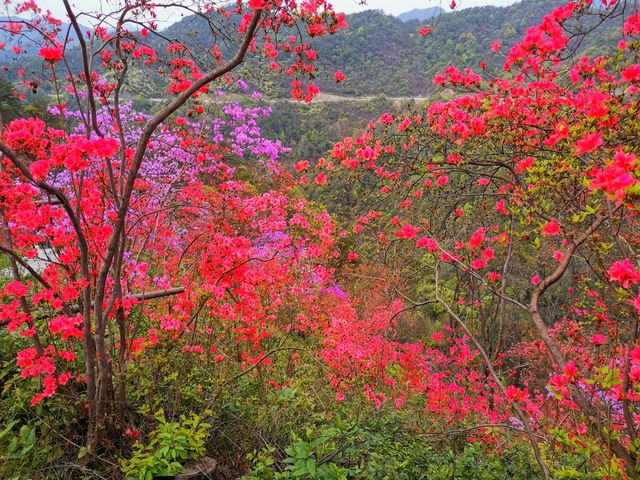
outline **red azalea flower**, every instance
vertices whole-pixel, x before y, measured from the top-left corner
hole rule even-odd
[[[39,56],[49,63],[53,64],[63,59],[63,48],[59,46],[54,46],[52,47],[44,47],[39,50]]]

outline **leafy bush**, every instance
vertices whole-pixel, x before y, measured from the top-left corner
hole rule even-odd
[[[344,405],[341,409],[346,416],[351,416],[352,420],[346,421],[339,416],[335,416],[332,423],[313,428],[308,426],[302,435],[292,433],[290,443],[282,449],[270,446],[247,456],[253,465],[250,473],[242,480],[283,479],[331,479],[404,480],[526,480],[540,478],[535,462],[528,447],[515,439],[496,449],[489,449],[486,444],[471,442],[463,436],[436,437],[417,434],[402,413],[386,411],[369,411],[358,418],[353,418],[354,412],[363,405],[353,404],[354,410]]]
[[[211,426],[207,423],[201,421],[200,417],[194,414],[187,417],[182,416],[179,422],[167,422],[163,411],[159,411],[155,417],[159,423],[158,427],[149,435],[150,441],[146,446],[136,441],[133,457],[123,463],[123,472],[128,480],[147,480],[164,476],[171,476],[185,471],[184,466],[185,461],[196,459],[204,455],[205,451],[205,441]]]
[[[255,461],[255,467],[251,474],[244,480],[273,479],[310,479],[333,480],[347,480],[348,470],[339,466],[331,461],[340,451],[337,446],[336,440],[341,433],[340,429],[331,427],[315,431],[311,428],[307,428],[303,437],[300,437],[294,433],[291,434],[291,444],[284,449],[285,457],[281,460],[284,467],[282,472],[276,471],[277,466],[272,456],[275,452],[275,448],[269,447],[259,453],[249,454],[248,459]]]

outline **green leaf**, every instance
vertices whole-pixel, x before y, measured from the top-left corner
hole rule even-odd
[[[308,459],[306,463],[306,468],[309,473],[313,476],[315,477],[316,473],[316,465],[314,460],[312,459]]]

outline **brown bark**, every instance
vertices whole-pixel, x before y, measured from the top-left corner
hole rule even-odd
[[[563,370],[567,362],[559,345],[551,335],[547,326],[540,312],[539,304],[542,297],[549,287],[561,279],[568,269],[573,255],[581,244],[585,242],[610,216],[601,214],[586,231],[573,240],[562,261],[551,275],[542,280],[532,295],[528,309],[529,313],[540,336],[550,353],[554,361]],[[572,385],[570,389],[572,397],[586,418],[592,431],[601,441],[603,445],[607,445],[611,452],[624,462],[627,473],[631,478],[636,478],[635,468],[637,459],[635,455],[617,440],[611,438],[607,435],[604,427],[594,407],[577,386]]]

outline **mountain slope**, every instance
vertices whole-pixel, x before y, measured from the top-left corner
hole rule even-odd
[[[389,96],[426,96],[435,90],[432,81],[433,76],[452,64],[460,68],[470,67],[478,70],[482,61],[486,62],[488,72],[494,72],[502,68],[504,56],[491,52],[491,45],[497,38],[501,41],[502,51],[506,53],[511,46],[522,38],[527,28],[539,22],[545,14],[558,6],[557,0],[525,0],[510,6],[503,7],[486,6],[466,9],[441,15],[432,21],[433,33],[423,37],[419,35],[421,23],[416,20],[405,22],[376,11],[357,13],[348,17],[349,29],[334,36],[320,39],[316,44],[320,58],[327,64],[344,70],[348,81],[337,88],[333,81],[319,80],[321,90],[332,92],[340,90],[344,95],[374,95],[383,93]],[[615,43],[609,38],[620,34],[620,19],[600,25],[580,47],[582,51],[601,52],[605,49],[615,48]],[[597,17],[585,19],[584,24],[596,24]]]
[[[502,68],[503,57],[490,51],[490,45],[499,38],[505,51],[522,37],[527,28],[539,22],[543,16],[558,5],[558,0],[525,0],[506,7],[487,6],[471,8],[442,14],[430,21],[433,31],[429,36],[419,36],[421,21],[415,19],[406,21],[377,10],[371,10],[348,15],[349,28],[335,35],[306,40],[316,48],[323,67],[315,81],[323,92],[347,96],[372,96],[383,94],[390,96],[428,96],[435,90],[431,78],[452,63],[460,68],[470,67],[478,69],[481,61],[485,61],[489,72]],[[193,51],[201,51],[212,44],[213,36],[202,18],[188,17],[166,30],[170,37],[189,38]],[[251,76],[250,80],[258,87],[272,96],[287,96],[288,88],[285,81],[274,80],[273,76],[258,78]],[[593,39],[582,46],[609,45],[604,39],[613,31],[605,25],[593,34]],[[347,81],[338,86],[331,76],[336,67],[346,73]],[[250,74],[255,75],[255,68]]]
[[[428,36],[419,36],[421,21],[415,19],[405,21],[375,9],[348,15],[349,28],[331,36],[304,40],[316,47],[320,59],[318,75],[315,81],[323,92],[345,96],[374,96],[382,94],[392,97],[425,97],[434,93],[433,76],[452,64],[460,68],[479,68],[481,61],[486,62],[487,72],[492,73],[502,68],[503,56],[491,52],[490,45],[499,38],[505,52],[522,37],[527,28],[539,22],[543,16],[558,5],[558,0],[524,0],[507,7],[488,6],[472,8],[441,14],[429,22],[434,31]],[[205,17],[192,15],[168,27],[163,33],[166,38],[178,39],[188,45],[191,51],[200,56],[204,69],[213,44],[218,40],[220,49],[227,58],[235,51],[235,46],[224,44],[225,35],[216,34],[217,27]],[[265,70],[254,68],[259,59],[248,59],[241,76],[271,97],[288,97],[289,79],[276,76]],[[130,93],[156,97],[162,95],[165,87],[157,74],[142,71],[128,87]],[[616,45],[612,38],[620,30],[612,25],[604,25],[591,34],[591,38],[580,46],[581,50],[600,52]],[[332,74],[336,68],[346,73],[347,81],[343,84],[336,84]],[[281,32],[282,39],[291,32],[286,32]]]
[[[0,16],[0,43],[5,43],[10,46],[17,45],[24,51],[26,55],[36,55],[41,45],[42,38],[38,34],[26,32],[18,36],[11,35],[8,31],[8,23],[12,21],[17,22],[23,20],[19,17],[15,17]],[[67,23],[63,23],[61,27],[61,32],[56,41],[63,44],[68,32],[69,44],[72,47],[78,44],[77,40],[77,36],[74,29]],[[5,61],[9,61],[17,57],[10,48],[0,49],[0,60]],[[86,27],[81,25],[82,31],[91,30]]]
[[[422,9],[418,8],[410,10],[412,11],[405,12],[397,16],[398,19],[404,22],[413,20],[422,21],[430,21],[434,18],[440,15],[446,13],[444,9],[438,6],[433,7],[425,8]]]

